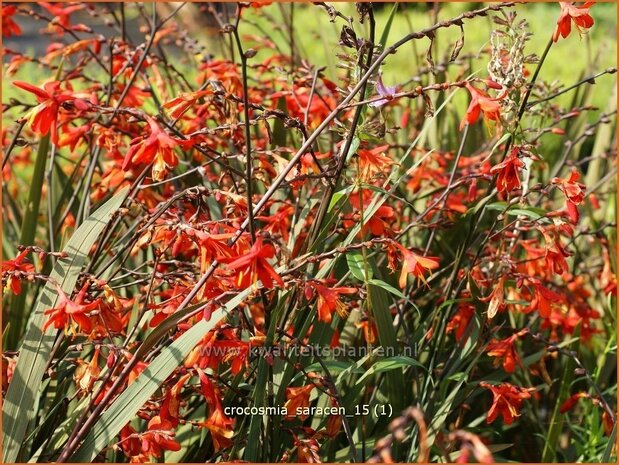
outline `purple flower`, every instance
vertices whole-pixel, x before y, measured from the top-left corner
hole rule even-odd
[[[387,87],[383,84],[381,75],[379,75],[376,82],[375,88],[379,96],[383,97],[382,99],[369,103],[370,106],[375,107],[380,107],[392,100],[396,92],[397,87],[395,86],[391,87]]]

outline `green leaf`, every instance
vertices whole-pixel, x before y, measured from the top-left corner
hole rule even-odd
[[[366,371],[361,368],[353,368],[353,362],[349,361],[328,360],[324,360],[322,363],[316,362],[308,366],[303,370],[306,372],[324,372],[325,366],[329,371],[331,375],[336,375],[346,370],[349,372],[363,373]],[[305,373],[299,372],[293,379],[290,384],[301,378],[305,377]]]
[[[366,282],[365,265],[364,260],[361,252],[356,251],[356,252],[347,253],[346,258],[350,272],[357,279],[362,282]],[[368,279],[371,279],[373,275],[372,269],[369,267],[367,271],[368,275]]]
[[[14,375],[8,389],[3,407],[3,463],[17,462],[20,448],[23,443],[28,423],[33,418],[35,401],[50,355],[56,332],[52,327],[43,333],[45,319],[44,310],[55,307],[58,297],[54,282],[58,283],[65,293],[72,293],[81,270],[85,263],[91,248],[114,214],[122,204],[128,193],[128,188],[125,188],[109,200],[86,220],[74,233],[64,250],[66,257],[58,260],[50,276],[50,280],[43,289],[37,301],[22,344]]]
[[[398,8],[399,3],[395,2],[391,10],[380,39],[379,42],[383,49],[386,45],[391,28],[394,18]]]
[[[537,220],[543,217],[546,213],[543,209],[532,207],[528,207],[526,208],[517,208],[509,209],[506,213],[511,216],[525,216]]]
[[[379,373],[388,372],[396,369],[409,367],[410,366],[414,366],[426,369],[423,365],[417,361],[409,357],[403,356],[395,356],[387,359],[376,361],[357,382],[358,384],[364,382],[368,377]]]
[[[510,208],[506,210],[507,206],[507,202],[494,202],[487,205],[485,209],[496,211],[505,212],[505,214],[512,216],[526,216],[531,218],[535,220],[539,219],[545,216],[547,212],[543,209],[535,207],[520,207]]]
[[[340,200],[344,198],[349,196],[349,194],[353,191],[354,187],[355,186],[349,186],[345,188],[337,192],[336,191],[332,197],[332,198],[327,211],[330,213]]]
[[[347,154],[346,155],[346,161],[350,160],[352,156],[356,153],[359,147],[360,143],[360,141],[359,137],[355,136],[353,139]]]
[[[398,289],[383,281],[376,279],[369,279],[367,284],[372,284],[379,287],[383,288],[383,289],[399,298],[400,298],[404,299],[408,301],[408,298]]]

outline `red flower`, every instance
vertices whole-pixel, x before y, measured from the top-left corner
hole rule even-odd
[[[465,116],[460,125],[460,130],[462,130],[467,123],[470,125],[474,124],[478,119],[482,112],[487,125],[490,121],[494,121],[498,124],[500,124],[500,105],[498,102],[504,98],[506,94],[503,94],[496,98],[492,98],[484,92],[474,87],[467,82],[465,85],[471,96],[471,101]]]
[[[396,248],[400,250],[403,260],[403,264],[399,280],[399,285],[402,289],[406,286],[407,276],[411,272],[416,278],[425,282],[424,273],[439,267],[439,262],[438,257],[428,257],[417,254],[397,243],[392,243]]]
[[[55,16],[53,20],[48,27],[58,33],[62,33],[64,32],[63,28],[70,29],[79,30],[82,26],[71,26],[70,21],[70,16],[75,12],[84,9],[86,5],[80,4],[76,4],[67,6],[63,6],[63,3],[57,3],[53,4],[46,2],[40,2],[38,3]],[[56,26],[57,23],[60,26]]]
[[[504,370],[508,373],[513,373],[517,364],[521,365],[521,360],[514,346],[515,342],[522,336],[528,332],[526,328],[507,338],[500,340],[494,339],[487,345],[487,354],[491,357],[497,357],[497,364],[499,359],[503,359],[502,365]]]
[[[281,234],[283,241],[288,241],[290,228],[290,221],[294,211],[294,207],[290,205],[283,205],[278,208],[276,213],[260,216],[256,216],[256,219],[268,223],[264,226],[263,230],[273,234]]]
[[[12,17],[16,11],[16,5],[3,5],[1,14],[2,18],[2,35],[5,37],[10,37],[13,35],[20,35],[22,31],[18,24],[13,21]]]
[[[254,8],[260,8],[271,4],[274,2],[267,0],[261,0],[259,1],[254,1],[250,2],[250,6]]]
[[[78,110],[84,110],[89,108],[89,103],[84,100],[79,98],[71,92],[60,90],[60,82],[54,81],[46,83],[40,88],[28,83],[20,81],[13,81],[14,85],[35,95],[39,105],[30,110],[26,116],[33,131],[37,134],[43,136],[47,134],[51,131],[51,140],[54,144],[58,143],[57,129],[58,123],[58,114],[62,104],[68,102],[72,102]]]
[[[149,164],[153,163],[152,172],[152,180],[161,182],[168,170],[174,168],[178,163],[178,159],[174,151],[175,147],[179,146],[183,142],[168,136],[155,120],[147,116],[146,117],[151,132],[148,137],[139,137],[132,140],[131,145],[124,159],[122,167],[126,172],[132,165]]]
[[[306,284],[305,293],[308,300],[312,298],[315,291],[318,296],[317,307],[319,320],[327,323],[331,323],[332,314],[336,311],[340,316],[344,316],[349,313],[345,305],[340,299],[340,294],[353,294],[357,292],[357,288],[347,287],[327,287],[328,281],[321,283],[317,281],[308,281]]]
[[[290,387],[286,388],[286,393],[287,401],[285,404],[287,411],[287,419],[299,418],[304,421],[307,417],[307,415],[299,415],[298,411],[309,406],[310,400],[310,395],[315,386],[312,384],[299,387]]]
[[[181,450],[181,446],[174,438],[176,433],[172,430],[173,426],[169,420],[165,420],[158,416],[154,416],[148,423],[146,432],[139,435],[141,440],[141,453],[147,457],[151,457],[160,458],[164,450],[177,451]]]
[[[56,307],[47,310],[43,313],[50,316],[44,327],[44,332],[51,324],[57,329],[63,328],[71,333],[75,333],[75,328],[78,327],[82,332],[89,333],[92,331],[93,325],[88,313],[97,308],[101,302],[99,298],[94,301],[89,303],[84,302],[89,285],[88,281],[78,293],[74,301],[70,300],[63,290],[57,285],[59,301]],[[69,321],[71,326],[67,328]]]
[[[475,308],[472,304],[468,303],[464,303],[459,305],[458,309],[454,316],[450,320],[447,325],[446,332],[449,333],[455,330],[455,335],[456,339],[461,340],[463,337],[471,319],[472,319],[475,313]]]
[[[265,288],[269,289],[274,287],[273,283],[274,281],[280,286],[284,286],[284,282],[269,263],[267,259],[272,258],[275,254],[275,250],[273,246],[269,244],[263,244],[263,239],[259,237],[248,252],[241,256],[233,257],[222,257],[218,258],[219,262],[227,264],[228,269],[239,271],[237,282],[238,287],[246,288],[260,280]]]
[[[119,436],[120,439],[119,444],[126,456],[130,458],[132,462],[142,462],[147,460],[149,458],[141,456],[141,442],[135,429],[130,424],[126,424],[121,430]]]
[[[581,398],[587,398],[591,397],[587,393],[583,392],[579,392],[571,396],[561,405],[560,409],[560,413],[565,413],[571,410]]]
[[[396,215],[393,207],[383,204],[378,207],[368,219],[368,212],[373,200],[372,192],[368,189],[363,189],[361,195],[363,199],[363,209],[364,223],[360,232],[361,235],[371,234],[378,237],[385,234],[390,235],[391,231],[390,223]],[[345,217],[343,222],[344,228],[353,228],[361,219],[361,201],[359,191],[352,194],[348,199],[353,209],[353,214],[347,218]]]
[[[26,249],[19,254],[16,258],[2,262],[2,274],[7,276],[7,281],[6,286],[11,288],[13,294],[18,295],[21,293],[21,280],[23,277],[22,273],[32,273],[36,271],[34,265],[26,261],[26,257],[30,250]]]
[[[500,192],[508,192],[520,188],[521,184],[518,174],[518,169],[523,168],[525,165],[523,161],[519,159],[518,155],[521,150],[516,146],[505,159],[500,163],[491,168],[490,173],[494,174],[498,173],[497,180],[497,190]]]
[[[489,389],[493,395],[493,403],[487,414],[487,423],[489,424],[495,421],[500,412],[506,425],[510,425],[516,417],[520,416],[519,411],[524,400],[531,398],[530,392],[535,390],[535,388],[529,388],[527,389],[507,383],[503,383],[498,385],[491,385],[485,382],[481,382],[479,386]]]
[[[561,12],[559,16],[555,30],[553,34],[553,41],[557,42],[560,36],[567,38],[571,31],[571,22],[573,21],[580,35],[583,33],[583,29],[587,29],[593,26],[595,20],[589,15],[589,10],[595,2],[587,2],[580,6],[576,6],[569,2],[560,2]]]
[[[579,214],[577,206],[583,202],[585,194],[585,185],[578,182],[580,175],[575,169],[570,174],[569,178],[565,179],[555,177],[550,181],[557,186],[563,192],[566,197],[567,209],[570,219],[573,224],[577,223],[579,219]]]
[[[569,268],[565,258],[571,255],[561,244],[560,237],[557,231],[546,229],[542,230],[545,242],[545,259],[548,266],[555,274],[562,275]]]

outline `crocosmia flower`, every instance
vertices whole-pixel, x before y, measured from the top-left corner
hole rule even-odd
[[[573,21],[579,33],[582,34],[584,30],[592,27],[595,21],[589,13],[589,10],[595,2],[587,2],[580,6],[576,6],[569,2],[560,2],[561,10],[553,36],[553,41],[557,42],[560,36],[564,38],[568,37],[571,31],[571,23]]]

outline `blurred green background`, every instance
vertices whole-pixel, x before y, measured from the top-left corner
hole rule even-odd
[[[272,31],[269,36],[284,50],[291,50],[287,40],[288,31],[285,27],[284,17],[289,17],[292,8],[295,40],[302,57],[308,57],[313,66],[326,66],[328,75],[334,77],[336,73],[338,41],[342,25],[341,19],[334,23],[325,20],[327,15],[323,8],[306,4],[284,5],[273,4],[247,16],[256,24],[241,23],[241,32],[247,34],[258,34]],[[617,5],[613,3],[597,3],[590,9],[596,24],[582,38],[574,28],[570,36],[555,43],[544,65],[541,79],[550,82],[556,80],[567,86],[578,81],[581,73],[588,68],[598,70],[617,66]],[[526,20],[532,35],[525,52],[541,55],[553,33],[560,10],[559,3],[530,3],[517,5],[505,11],[516,11],[518,19]],[[394,55],[388,58],[382,68],[385,84],[392,85],[404,82],[416,75],[418,66],[426,66],[425,61],[418,62],[415,58],[415,53],[423,57],[429,44],[429,40],[420,40],[404,46]],[[410,32],[422,29],[434,24],[433,5],[424,2],[415,4],[409,3],[400,3],[392,24],[387,46]],[[476,53],[489,46],[490,33],[495,26],[491,17],[497,13],[492,12],[489,16],[466,21],[464,26],[465,40],[461,54]],[[483,7],[484,3],[463,3],[438,3],[438,20],[447,20],[463,12]],[[461,34],[458,27],[439,30],[436,37],[437,49],[449,54]],[[381,36],[389,18],[393,3],[386,3],[379,6],[375,3],[376,32],[377,40]],[[359,24],[354,4],[333,3],[342,13],[355,19],[355,25],[358,35],[364,30],[367,38],[369,30],[368,24]],[[596,92],[592,102],[597,106],[605,106],[609,94]],[[485,75],[487,58],[479,62],[480,75]],[[613,76],[605,76],[600,79],[614,80]],[[441,56],[433,56],[437,63]]]
[[[338,44],[343,21],[330,22],[325,8],[307,3],[274,3],[263,8],[244,10],[240,28],[242,36],[268,37],[282,52],[289,53],[291,49],[289,35],[292,28],[294,44],[300,56],[316,67],[325,66],[327,77],[337,77],[338,54],[343,50]],[[582,75],[616,66],[617,46],[617,5],[613,3],[597,3],[590,9],[595,21],[595,26],[580,38],[575,28],[567,39],[561,39],[552,47],[540,78],[548,82],[559,81],[566,87],[577,82]],[[436,13],[439,20],[449,19],[465,11],[482,7],[484,3],[435,3],[400,3],[391,27],[387,44],[391,44],[411,31],[420,30],[434,23]],[[560,11],[559,3],[530,3],[517,5],[507,11],[516,11],[518,19],[526,19],[532,35],[525,52],[541,55],[554,30]],[[387,59],[382,67],[385,85],[403,84],[417,74],[418,67],[427,65],[423,57],[429,44],[429,40],[418,40],[401,47],[397,53]],[[51,39],[38,33],[46,25],[18,15],[17,20],[25,30],[24,36],[4,40],[4,47],[23,53],[41,55]],[[488,46],[490,33],[494,26],[491,16],[498,14],[493,12],[489,16],[464,22],[465,41],[461,56],[468,53],[476,54]],[[189,35],[201,42],[209,53],[220,55],[229,36],[218,40],[215,28],[203,28],[204,21],[196,21],[198,4],[181,9],[183,21],[195,22],[195,28],[189,28]],[[13,96],[27,96],[24,92],[6,84],[14,78],[35,82],[48,78],[48,71],[38,69],[37,65],[25,64],[13,78],[3,77],[3,102]],[[460,35],[459,27],[438,30],[436,38],[436,50],[449,54]],[[353,18],[358,37],[368,37],[368,23],[360,24],[353,3],[332,3],[335,7],[345,15]],[[381,37],[394,3],[374,3],[377,40]],[[145,38],[138,28],[146,23],[135,8],[126,8],[125,13],[130,25],[131,36],[134,41],[141,41]],[[101,20],[81,12],[73,16],[73,22],[83,22],[103,34],[118,33],[100,24]],[[609,97],[608,92],[594,92],[591,103],[604,109]],[[187,61],[179,67],[190,79],[195,69],[193,63]],[[486,55],[473,68],[485,77]],[[460,67],[452,66],[449,70],[449,78],[456,79]],[[266,58],[268,51],[260,50],[253,62],[259,62]],[[604,89],[614,88],[614,75],[600,78],[609,81]],[[561,103],[569,102],[569,93],[557,101]],[[246,42],[246,47],[257,43],[250,38]],[[174,45],[164,47],[174,53]],[[437,63],[442,57],[437,53],[434,58]],[[151,4],[145,7],[149,12]]]

